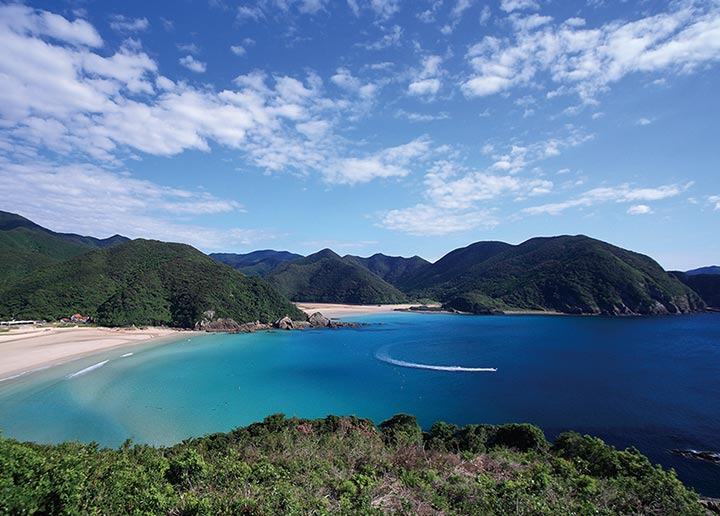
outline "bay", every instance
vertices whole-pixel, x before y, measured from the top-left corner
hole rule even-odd
[[[352,329],[193,336],[162,345],[142,345],[99,354],[0,384],[0,427],[5,437],[49,443],[75,439],[115,447],[128,438],[141,443],[168,445],[189,437],[245,426],[275,412],[309,418],[348,414],[371,418],[377,423],[399,412],[414,414],[425,429],[440,420],[458,424],[528,422],[542,426],[549,438],[570,429],[595,435],[620,448],[635,446],[655,463],[675,468],[682,480],[707,496],[720,496],[720,466],[671,454],[670,449],[720,450],[720,314],[630,318],[517,315],[484,317],[435,314],[393,313],[353,319],[370,325]]]

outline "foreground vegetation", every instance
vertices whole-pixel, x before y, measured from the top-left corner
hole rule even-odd
[[[305,420],[275,415],[247,427],[187,441],[165,449],[127,443],[116,450],[85,444],[41,445],[0,438],[0,514],[318,514],[433,513],[460,514],[704,514],[696,494],[686,489],[672,472],[653,465],[634,448],[619,452],[596,438],[572,433],[561,434],[551,446],[539,428],[529,425],[469,425],[462,428],[439,422],[424,434],[413,416],[397,415],[376,427],[369,419],[329,416],[325,419]]]

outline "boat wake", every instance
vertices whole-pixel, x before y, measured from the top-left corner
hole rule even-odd
[[[498,368],[482,367],[484,368],[474,367],[467,367],[452,365],[435,365],[411,362],[399,360],[392,358],[387,354],[387,346],[379,349],[375,356],[379,360],[397,366],[418,369],[451,372],[473,372],[477,373],[482,372],[496,372]]]
[[[105,360],[74,373],[70,374],[66,376],[67,379],[71,379],[85,374],[99,368],[103,366],[107,363],[109,362],[109,360]]]

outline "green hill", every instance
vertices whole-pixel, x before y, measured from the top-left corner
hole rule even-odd
[[[267,280],[290,299],[297,301],[356,304],[381,304],[406,302],[407,298],[402,292],[358,264],[347,261],[329,249],[325,249],[307,257],[283,263],[266,276]]]
[[[138,239],[117,246],[93,251],[39,269],[0,292],[0,319],[13,317],[54,320],[77,312],[94,317],[99,324],[114,326],[155,324],[179,327],[191,327],[202,317],[203,311],[214,310],[217,317],[230,317],[241,323],[258,320],[269,322],[285,315],[301,319],[305,316],[261,278],[250,278],[208,257],[190,246]]]
[[[479,313],[491,310],[510,310],[514,309],[559,311],[564,313],[621,315],[640,314],[682,313],[705,308],[699,296],[665,271],[652,259],[585,236],[561,236],[546,238],[534,238],[516,246],[499,243],[479,243],[449,254],[409,282],[408,292],[417,296],[433,297],[458,310]]]
[[[418,256],[414,256],[410,258],[389,256],[379,253],[377,253],[367,258],[350,255],[343,256],[343,260],[351,262],[361,266],[378,276],[388,283],[396,287],[404,282],[405,278],[415,275],[421,269],[430,265],[430,262]]]
[[[672,274],[698,294],[709,307],[716,308],[720,308],[720,274],[713,273],[697,274],[691,274],[679,272],[673,272]]]
[[[301,255],[285,251],[263,250],[259,250],[246,254],[224,253],[212,253],[209,256],[249,276],[264,276],[280,264],[289,261],[303,257]]]
[[[599,439],[570,432],[559,435],[553,444],[547,442],[541,429],[528,424],[488,425],[471,424],[464,427],[438,422],[423,434],[414,417],[400,413],[376,427],[371,420],[333,416],[313,420],[290,418],[277,414],[244,428],[187,440],[166,449],[128,443],[117,449],[101,449],[97,445],[74,442],[51,445],[24,443],[0,437],[0,514],[114,514],[223,515],[337,514],[346,515],[407,514],[487,515],[591,515],[632,514],[702,516],[706,513],[697,494],[683,486],[674,471],[655,466],[636,449],[616,450]]]
[[[442,285],[466,273],[469,269],[502,252],[512,248],[512,245],[503,242],[489,241],[484,241],[471,244],[463,248],[453,250],[432,265],[419,269],[413,274],[405,276],[399,286],[403,291],[414,291],[418,290],[433,291],[433,287]]]
[[[57,233],[36,224],[21,216],[6,212],[0,211],[0,290],[34,270],[87,252],[93,249],[109,247],[128,240],[118,235],[104,240],[72,234]]]

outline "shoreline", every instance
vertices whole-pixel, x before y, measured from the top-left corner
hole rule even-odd
[[[47,327],[17,328],[0,334],[0,354],[3,358],[0,368],[0,384],[13,379],[21,377],[36,371],[45,369],[100,352],[151,341],[189,334],[199,334],[204,332],[189,331],[158,327],[139,329],[77,326],[73,327]]]
[[[397,312],[431,314],[435,313],[442,314],[473,315],[485,315],[466,312],[453,311],[441,309],[441,305],[423,305],[418,303],[396,304],[364,305],[356,305],[333,303],[295,302],[294,304],[301,310],[310,315],[315,312],[320,312],[328,318],[340,318],[344,316],[355,316]],[[509,310],[501,313],[486,315],[542,315],[563,316],[570,315],[561,312],[534,310]]]

